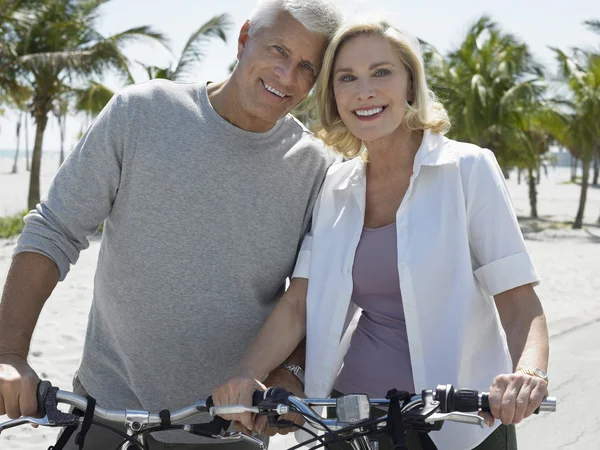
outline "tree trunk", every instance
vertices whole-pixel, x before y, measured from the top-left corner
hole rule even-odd
[[[575,183],[576,179],[576,174],[577,170],[578,160],[577,158],[572,156],[571,165],[571,182]]]
[[[28,119],[29,113],[25,113],[25,151],[26,167],[26,171],[30,171],[29,150],[29,136]]]
[[[594,156],[593,176],[593,180],[592,184],[594,185],[598,185],[599,172],[600,158],[600,148],[598,148]]]
[[[15,156],[12,171],[13,174],[16,174],[18,170],[18,159],[19,155],[20,139],[20,135],[22,120],[22,114],[19,114],[18,123],[17,121],[16,130],[16,139],[17,137]]]
[[[585,156],[582,160],[582,175],[581,190],[579,206],[578,210],[573,227],[575,229],[581,229],[583,224],[584,211],[587,195],[590,168],[591,164],[590,161],[591,157],[585,158]]]
[[[517,180],[519,186],[521,183],[522,173],[522,169],[520,168],[518,168],[517,175]]]
[[[537,167],[536,168],[537,176],[536,183],[539,184],[540,184],[541,180],[541,163],[538,163]]]
[[[64,144],[66,129],[66,116],[60,115],[59,114],[58,119],[60,131],[60,156],[59,167],[61,166],[64,161]]]
[[[47,123],[47,112],[46,114],[42,114],[36,117],[36,133],[34,147],[32,157],[28,203],[28,209],[31,210],[35,209],[40,200],[40,180],[41,160],[43,137]]]
[[[538,219],[537,206],[537,199],[536,182],[536,178],[534,175],[534,171],[532,167],[528,167],[528,176],[529,196],[531,213],[530,214],[531,218]]]

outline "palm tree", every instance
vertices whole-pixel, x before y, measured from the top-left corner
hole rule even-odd
[[[568,87],[571,95],[571,108],[570,119],[564,133],[563,140],[567,147],[579,149],[582,162],[582,174],[581,191],[579,205],[573,228],[582,228],[583,219],[589,181],[589,175],[591,163],[594,154],[600,151],[600,55],[579,49],[575,49],[573,55],[569,56],[559,49],[553,48],[560,66],[560,73]]]
[[[563,136],[563,131],[568,119],[559,111],[556,99],[530,103],[522,116],[522,126],[523,138],[519,143],[524,146],[519,154],[519,166],[527,170],[530,205],[531,210],[530,218],[538,218],[537,209],[537,195],[536,184],[540,183],[541,173],[540,166],[552,143],[558,142],[558,137]],[[533,172],[537,172],[537,177]]]
[[[596,151],[593,157],[594,159],[594,172],[592,184],[597,186],[600,174],[600,151]],[[590,20],[583,23],[587,25],[590,30],[600,35],[600,20]],[[596,53],[600,53],[600,50],[597,50]],[[600,216],[597,222],[600,223]]]
[[[508,178],[510,168],[515,166],[527,169],[529,174],[531,217],[537,217],[536,172],[540,164],[541,156],[547,149],[546,139],[532,119],[545,91],[544,75],[541,66],[534,61],[527,46],[511,34],[503,33],[489,17],[483,16],[469,30],[462,44],[445,58],[429,44],[422,42],[431,85],[445,105],[453,125],[449,133],[450,137],[460,140],[473,142],[482,147],[491,149],[495,154],[504,174]]]
[[[521,141],[525,138],[522,132],[522,116],[527,105],[537,102],[544,91],[542,67],[534,62],[528,47],[511,34],[503,33],[495,22],[485,15],[471,27],[464,41],[459,48],[450,53],[447,58],[433,55],[429,52],[428,59],[431,72],[430,76],[432,86],[444,103],[452,120],[453,126],[449,134],[453,138],[469,141],[493,150],[506,176],[510,167],[518,160]]]
[[[115,70],[124,75],[129,75],[129,62],[121,51],[125,44],[142,39],[152,40],[164,45],[165,41],[163,35],[146,26],[136,27],[109,37],[102,36],[95,28],[99,7],[110,0],[47,0],[39,3],[35,9],[25,9],[21,12],[28,18],[21,25],[13,27],[11,34],[11,44],[15,50],[11,57],[10,69],[18,74],[18,80],[33,92],[32,110],[36,126],[36,132],[33,152],[28,203],[28,208],[33,209],[40,198],[39,179],[43,139],[49,115],[55,102],[72,86],[72,82],[79,79],[100,76],[108,70]]]
[[[229,15],[225,13],[214,17],[198,28],[189,38],[181,54],[175,67],[161,67],[146,65],[142,64],[149,78],[154,79],[158,78],[179,81],[190,80],[196,78],[194,73],[198,65],[205,56],[205,49],[208,42],[215,37],[220,39],[226,43],[227,41],[226,33],[232,25],[232,22]]]
[[[57,98],[54,104],[53,112],[58,122],[59,127],[60,139],[60,147],[59,168],[64,161],[64,144],[66,131],[66,127],[67,117],[69,113],[69,94],[70,94],[67,90],[64,94]]]
[[[18,11],[18,4],[10,0],[0,0],[0,100],[6,102],[9,97],[12,90],[16,86],[15,74],[12,65],[15,52],[14,43],[12,40],[14,28],[20,24],[21,15]]]
[[[18,111],[18,117],[16,125],[16,138],[17,142],[13,164],[11,173],[17,173],[18,167],[18,162],[20,146],[20,140],[23,122],[29,113],[29,106],[31,102],[31,94],[29,90],[24,87],[14,83],[9,93],[5,95],[4,103],[12,109]]]

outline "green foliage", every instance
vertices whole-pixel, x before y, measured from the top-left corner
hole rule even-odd
[[[112,90],[102,84],[98,83],[94,81],[90,81],[84,89],[74,89],[75,103],[75,108],[77,111],[82,112],[92,118],[98,115],[111,99],[114,94]]]
[[[162,34],[147,26],[140,26],[106,37],[99,32],[96,27],[100,7],[109,0],[75,0],[17,1],[0,0],[8,7],[8,12],[1,12],[6,18],[0,27],[0,89],[14,94],[16,84],[30,90],[29,108],[36,122],[36,137],[33,152],[28,207],[32,209],[39,200],[39,164],[44,132],[51,112],[69,109],[64,106],[67,102],[65,98],[72,95],[75,82],[102,77],[109,71],[115,71],[128,80],[132,79],[129,69],[130,63],[122,52],[123,47],[129,43],[144,40],[149,40],[165,45],[166,40]]]
[[[28,214],[29,211],[24,211],[19,214],[12,216],[4,217],[0,217],[0,238],[4,239],[11,238],[17,236],[21,233],[23,229],[25,224],[23,220],[24,216]],[[104,222],[100,224],[97,230],[97,233],[101,234],[103,230]]]
[[[22,232],[24,225],[23,218],[29,211],[25,211],[17,215],[1,218],[0,219],[0,238],[9,238],[14,237],[18,235]]]
[[[425,55],[428,66],[431,85],[448,111],[452,124],[449,136],[456,139],[471,142],[494,151],[501,166],[505,169],[519,165],[525,152],[531,160],[535,160],[530,134],[531,126],[529,119],[537,104],[541,103],[545,87],[542,67],[534,61],[527,45],[509,33],[505,33],[488,16],[483,16],[470,28],[461,45],[444,57],[438,54],[433,47],[425,44]]]

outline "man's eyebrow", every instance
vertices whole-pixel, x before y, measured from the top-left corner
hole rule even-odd
[[[372,64],[369,68],[369,70],[373,70],[376,68],[387,65],[395,66],[392,62],[382,61],[383,62],[379,62]],[[354,70],[351,68],[340,68],[335,71],[335,74],[342,72],[351,72]]]

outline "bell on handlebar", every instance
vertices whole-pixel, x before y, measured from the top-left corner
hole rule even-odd
[[[339,422],[351,424],[363,421],[370,418],[370,400],[367,394],[350,394],[336,398],[336,414]]]

